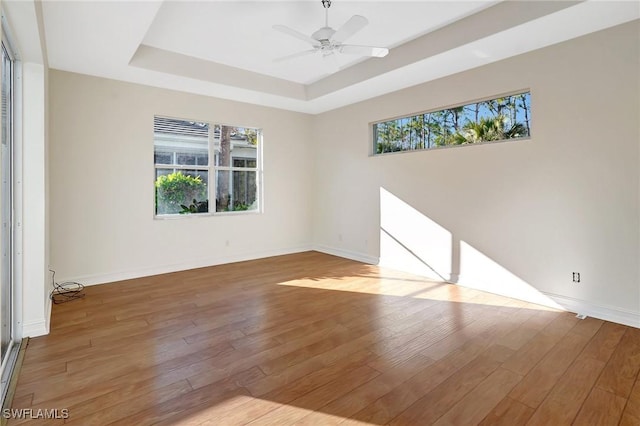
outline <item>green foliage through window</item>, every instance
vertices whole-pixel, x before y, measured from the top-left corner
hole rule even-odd
[[[211,214],[218,212],[259,211],[260,159],[261,129],[241,127],[174,118],[154,116],[155,216],[172,215]]]
[[[183,174],[180,170],[166,175],[162,175],[157,178],[155,183],[156,191],[156,206],[157,210],[156,214],[170,214],[183,213],[185,209],[184,205],[190,203],[193,199],[193,204],[197,205],[198,201],[206,201],[207,195],[207,186],[199,176],[192,176]]]
[[[530,91],[518,94],[442,110],[377,123],[373,125],[374,145],[374,153],[379,154],[402,151],[422,150],[440,147],[472,144],[528,137],[530,133],[531,112],[530,107]]]

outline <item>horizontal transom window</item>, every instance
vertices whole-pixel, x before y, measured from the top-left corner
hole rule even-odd
[[[424,150],[443,147],[475,144],[530,137],[531,125],[530,91],[517,94],[430,112],[379,122],[373,124],[373,154],[384,154],[394,152]]]

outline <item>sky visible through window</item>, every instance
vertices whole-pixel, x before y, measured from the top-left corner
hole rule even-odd
[[[452,108],[405,117],[374,124],[374,153],[381,154],[392,152],[419,150],[450,146],[474,144],[485,142],[522,138],[530,136],[531,122],[530,91]]]

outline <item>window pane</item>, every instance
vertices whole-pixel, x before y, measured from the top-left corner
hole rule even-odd
[[[255,168],[257,163],[255,158],[233,158],[233,167],[251,168]]]
[[[216,129],[220,129],[215,134],[214,145],[218,159],[218,165],[224,167],[231,167],[231,154],[233,149],[233,145],[232,137],[235,131],[234,127],[222,125],[216,125]]]
[[[256,172],[250,171],[233,171],[233,204],[234,210],[253,210],[257,209],[256,184]]]
[[[160,215],[165,214],[172,214],[205,213],[209,211],[208,206],[207,192],[208,178],[208,172],[200,170],[184,170],[166,174],[162,174],[158,176],[155,182],[156,194],[156,214]],[[160,169],[156,171],[157,175],[161,170]]]
[[[400,151],[422,150],[437,147],[474,144],[479,143],[523,138],[530,136],[531,115],[530,92],[518,94],[407,117],[382,122],[373,125],[374,145],[374,153],[379,154]]]
[[[196,163],[196,158],[195,154],[181,153],[177,153],[176,158],[176,163],[179,165],[195,165]]]
[[[235,135],[234,135],[236,139],[241,140],[245,142],[245,144],[253,146],[257,146],[259,133],[258,129],[252,128],[248,128],[236,127],[235,130]]]
[[[154,117],[154,151],[155,165],[207,166],[209,155],[209,123],[161,117]],[[187,169],[183,170],[156,168],[155,175],[155,209],[157,215],[172,214],[208,213],[208,170]]]
[[[154,137],[155,159],[156,164],[202,165],[207,165],[208,160],[209,138],[209,124],[206,123],[160,117],[154,117]]]
[[[1,45],[2,57],[2,68],[0,73],[2,78],[2,115],[1,119],[2,135],[0,154],[0,217],[2,224],[0,231],[0,246],[1,250],[0,265],[0,361],[8,360],[8,350],[13,337],[12,316],[12,303],[13,299],[12,268],[13,253],[12,234],[12,209],[14,205],[12,198],[12,186],[14,182],[12,175],[12,136],[11,132],[14,124],[12,95],[13,87],[13,61],[9,54],[3,41]]]
[[[259,138],[259,129],[237,127],[222,125],[216,125],[214,135],[214,147],[217,158],[216,165],[223,167],[255,167],[255,161],[257,157],[257,150]],[[254,161],[254,165],[248,165],[249,161]]]
[[[257,191],[256,172],[252,171],[217,171],[216,207],[216,211],[220,212],[227,211],[237,211],[256,210],[258,205],[257,200]]]
[[[172,164],[172,157],[173,157],[172,153],[160,152],[155,152],[154,157],[155,164]]]
[[[193,177],[199,177],[207,186],[208,184],[208,171],[197,170],[193,175]]]
[[[208,164],[208,154],[197,154],[196,157],[196,165],[207,166]]]
[[[168,175],[174,172],[174,170],[172,169],[156,169],[156,181],[160,176],[164,175]]]
[[[216,211],[219,212],[227,211],[231,211],[231,171],[216,171]]]
[[[261,134],[259,129],[206,123],[159,117],[154,117],[155,200],[156,215],[171,214],[208,213],[209,173],[216,173],[215,186],[215,210],[221,212],[258,210],[257,170],[246,171],[241,169],[258,169],[258,146],[261,142]]]

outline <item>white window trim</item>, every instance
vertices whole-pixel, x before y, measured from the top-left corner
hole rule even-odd
[[[390,155],[435,151],[443,149],[459,148],[497,144],[507,142],[531,140],[533,131],[529,129],[529,135],[521,137],[480,142],[471,144],[435,146],[428,148],[377,153],[377,146],[376,135],[374,130],[376,125],[383,123],[415,116],[432,113],[488,101],[500,98],[514,96],[521,94],[527,93],[532,97],[531,88],[523,88],[523,89],[506,92],[497,95],[493,95],[464,102],[457,103],[442,107],[433,108],[409,114],[400,115],[370,122],[368,127],[369,131],[369,141],[372,142],[368,148],[368,157],[386,157]]]
[[[208,150],[209,166],[195,165],[156,164],[154,159],[153,169],[154,185],[156,178],[156,170],[161,169],[192,170],[198,170],[207,171],[209,175],[207,189],[208,201],[214,200],[213,205],[210,201],[209,207],[209,211],[205,213],[173,214],[163,214],[159,215],[156,213],[155,198],[152,205],[153,213],[153,218],[157,220],[172,220],[197,217],[228,216],[254,215],[264,213],[263,162],[262,158],[263,148],[263,130],[257,127],[233,125],[217,122],[211,122],[207,120],[196,120],[157,114],[153,116],[172,119],[205,123],[209,124],[208,141]],[[256,150],[256,168],[225,166],[220,166],[216,164],[219,160],[219,155],[215,155],[215,133],[214,128],[218,125],[253,129],[257,131]],[[216,207],[217,177],[217,171],[252,171],[256,173],[256,188],[257,208],[253,210],[223,211],[219,212],[215,211]],[[231,165],[233,160],[231,156]]]

